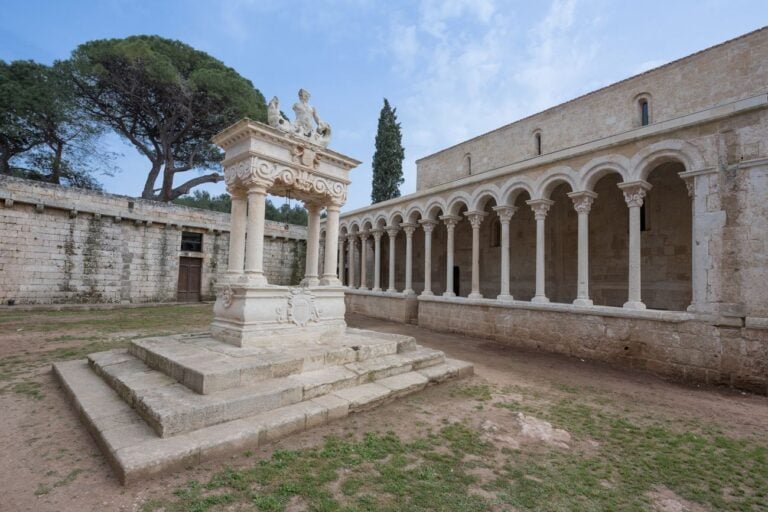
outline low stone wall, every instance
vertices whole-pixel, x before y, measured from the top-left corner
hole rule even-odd
[[[180,257],[200,259],[200,300],[212,299],[218,274],[228,268],[229,214],[211,211],[0,176],[0,304],[135,303],[177,301]],[[289,284],[296,265],[303,271],[303,251],[299,246],[306,238],[306,227],[268,221],[265,230],[264,265],[268,279],[275,284]],[[200,251],[182,251],[182,235],[186,232],[203,235]]]
[[[418,319],[418,302],[416,297],[407,297],[401,294],[350,289],[345,289],[345,304],[347,312],[360,314],[366,316],[404,323],[416,323]]]
[[[598,307],[585,308],[563,304],[540,305],[517,301],[505,304],[490,300],[448,299],[437,297],[418,299],[418,326],[438,331],[457,333],[491,339],[510,346],[552,352],[648,370],[667,376],[698,382],[726,385],[768,395],[768,329],[733,326],[717,326],[684,312],[645,311],[630,312],[620,308]]]

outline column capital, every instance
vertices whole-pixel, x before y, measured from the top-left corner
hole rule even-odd
[[[358,237],[358,234],[356,233],[351,233],[346,236],[348,241],[351,243],[355,243]]]
[[[370,232],[376,241],[379,241],[383,235],[385,230],[378,228],[375,229],[372,229]]]
[[[400,230],[400,226],[396,225],[392,225],[388,226],[385,226],[385,230],[390,238],[395,238]]]
[[[320,211],[323,207],[322,205],[317,203],[311,202],[305,202],[304,205],[305,209],[307,210],[310,215],[319,215]]]
[[[636,181],[619,183],[617,186],[623,191],[626,203],[627,203],[628,207],[642,207],[646,193],[652,188],[651,184],[643,180],[638,180]]]
[[[407,237],[412,237],[418,227],[418,224],[414,223],[404,223],[400,225],[405,233]]]
[[[580,214],[589,214],[592,205],[597,196],[596,192],[588,191],[578,191],[566,194],[570,199],[571,197],[576,212]]]
[[[468,211],[463,213],[468,219],[473,229],[479,229],[481,224],[483,220],[487,214],[487,212],[481,211]]]
[[[332,202],[325,205],[326,210],[330,212],[330,211],[334,211],[336,212],[340,211],[341,205]]]
[[[432,233],[439,222],[437,220],[429,219],[421,219],[418,221],[425,233]]]
[[[240,187],[232,185],[228,185],[226,188],[227,192],[231,195],[233,199],[244,199],[246,196],[246,190]]]
[[[440,216],[440,218],[448,228],[452,230],[461,219],[461,217],[457,215],[442,215],[444,216]]]
[[[545,219],[550,208],[554,203],[554,201],[547,199],[534,199],[526,201],[526,202],[531,208],[535,215],[535,220],[543,220]]]
[[[499,219],[502,224],[510,222],[513,215],[517,212],[518,208],[514,206],[509,206],[503,205],[491,208],[496,212]]]
[[[368,239],[371,233],[370,232],[366,230],[367,231],[363,231],[359,232],[359,235],[358,235],[361,241],[364,242]]]

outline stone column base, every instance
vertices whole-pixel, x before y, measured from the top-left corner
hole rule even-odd
[[[210,327],[212,335],[215,339],[238,347],[257,346],[278,341],[286,343],[297,342],[316,342],[322,338],[341,335],[346,327],[345,319],[344,289],[340,287],[317,286],[311,287],[259,286],[249,282],[224,282],[217,286],[217,298],[214,307],[214,319]]]

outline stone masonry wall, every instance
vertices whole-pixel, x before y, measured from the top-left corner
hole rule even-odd
[[[472,174],[483,173],[512,163],[536,158],[534,132],[541,131],[543,154],[574,146],[640,127],[638,100],[641,96],[647,97],[650,104],[650,119],[653,124],[765,92],[768,81],[768,29],[762,29],[593,92],[448,148],[417,161],[417,190],[422,190]],[[471,170],[467,172],[465,164],[465,155],[471,155]],[[584,122],[585,113],[601,122]]]
[[[515,347],[553,352],[644,369],[685,380],[727,385],[766,394],[768,390],[768,330],[710,325],[684,313],[640,314],[633,316],[620,313],[594,311],[587,315],[569,306],[540,307],[528,306],[505,307],[500,305],[463,304],[436,298],[428,300],[419,299],[419,326],[443,332],[452,332],[491,339]]]
[[[176,301],[180,257],[201,258],[201,299],[212,299],[218,274],[226,270],[229,251],[229,215],[222,213],[5,177],[0,177],[0,304],[99,303],[129,303]],[[265,242],[265,271],[272,284],[289,284],[295,265],[303,266],[303,261],[296,262],[295,253],[298,245],[305,242],[306,228],[267,221]],[[203,246],[200,252],[181,252],[182,232],[202,233]]]

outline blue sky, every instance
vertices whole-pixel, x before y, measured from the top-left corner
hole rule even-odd
[[[321,117],[334,126],[332,148],[364,162],[354,171],[346,211],[368,204],[370,199],[371,165],[378,114],[385,96],[398,110],[406,150],[404,194],[415,191],[415,160],[436,151],[571,98],[768,24],[768,4],[765,0],[631,1],[586,0],[520,1],[506,0],[384,1],[350,0],[300,2],[287,0],[161,1],[132,0],[128,1],[2,0],[0,23],[0,60],[31,59],[47,63],[67,57],[77,45],[88,40],[150,33],[180,40],[215,56],[251,80],[269,98],[276,94],[284,104],[292,104],[300,87],[308,89]],[[113,177],[99,176],[107,191],[138,196],[149,167],[146,160],[114,136],[109,142],[123,155],[118,162],[121,172]],[[221,183],[207,188],[216,193],[225,191]]]

